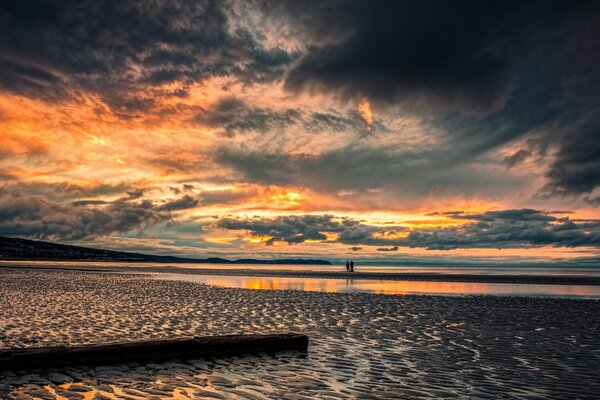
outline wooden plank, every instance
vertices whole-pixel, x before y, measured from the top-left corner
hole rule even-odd
[[[307,350],[308,342],[308,336],[300,334],[286,333],[284,334],[250,335],[229,335],[166,339],[81,346],[65,347],[45,347],[5,350],[0,350],[0,370],[11,370],[60,367],[78,365],[101,365],[134,362],[158,361],[176,358],[217,357],[263,352],[273,352],[291,350]]]

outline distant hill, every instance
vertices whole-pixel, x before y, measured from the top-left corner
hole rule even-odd
[[[69,260],[76,261],[99,261],[146,262],[183,263],[213,263],[236,264],[288,264],[311,265],[331,265],[330,261],[305,259],[283,259],[269,260],[249,259],[229,260],[216,257],[203,259],[187,258],[116,251],[60,244],[48,242],[6,237],[0,237],[0,260],[30,260],[63,261]]]

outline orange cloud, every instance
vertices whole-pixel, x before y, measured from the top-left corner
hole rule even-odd
[[[361,117],[367,126],[367,130],[369,131],[372,129],[373,119],[373,115],[370,102],[367,98],[362,98],[359,103],[358,106],[358,111]]]

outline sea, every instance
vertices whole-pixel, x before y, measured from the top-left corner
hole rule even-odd
[[[387,266],[363,264],[356,264],[354,276],[341,278],[319,277],[318,273],[326,273],[345,272],[345,265],[247,264],[205,264],[183,263],[172,264],[140,262],[109,262],[15,261],[0,263],[0,265],[45,268],[99,269],[128,271],[135,274],[151,274],[155,279],[193,282],[222,287],[264,290],[293,290],[344,293],[367,293],[401,295],[481,295],[546,297],[600,299],[600,286],[596,285],[458,282],[447,281],[443,278],[448,275],[497,276],[520,276],[600,278],[600,267],[590,266],[569,267],[561,266],[410,266]],[[425,274],[435,277],[429,281],[423,281],[388,279],[361,279],[361,275],[370,273],[381,274]],[[273,273],[290,271],[301,272],[305,276],[297,277],[260,276],[263,271]],[[177,272],[185,269],[186,273]],[[196,274],[193,270],[200,270]]]

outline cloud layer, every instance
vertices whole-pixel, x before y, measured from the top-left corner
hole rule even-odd
[[[44,0],[2,3],[0,13],[4,33],[0,38],[0,234],[68,241],[93,240],[99,243],[129,243],[133,248],[157,248],[194,254],[307,254],[318,256],[353,254],[389,259],[408,254],[526,254],[553,258],[597,256],[600,192],[600,6],[597,2],[556,0],[520,2],[366,1],[172,0],[139,1]]]
[[[196,2],[178,1],[131,2],[113,1],[105,2],[58,0],[29,3],[6,3],[0,11],[6,34],[0,40],[0,87],[4,90],[27,96],[58,101],[81,91],[97,93],[113,108],[128,114],[151,109],[156,101],[155,96],[185,96],[187,84],[215,76],[236,76],[245,82],[276,80],[294,57],[279,48],[264,49],[246,31],[230,31],[224,3],[209,0]],[[150,97],[145,92],[144,87],[173,83],[182,83],[177,89],[154,91]]]
[[[165,205],[158,207],[149,201],[124,198],[107,204],[97,201],[77,202],[66,205],[52,203],[40,197],[21,197],[5,196],[0,199],[0,236],[20,236],[43,239],[75,241],[144,229],[170,220],[170,215],[166,212],[175,209],[173,205],[165,208]]]
[[[264,238],[267,246],[279,241],[294,244],[302,243],[308,240],[329,241],[357,246],[391,246],[377,248],[376,251],[397,251],[399,247],[422,248],[430,250],[449,250],[463,248],[517,248],[541,246],[569,247],[586,246],[600,247],[600,221],[595,220],[575,222],[567,218],[558,218],[548,213],[529,209],[485,212],[481,214],[469,214],[461,212],[445,213],[453,218],[474,221],[450,227],[428,228],[411,228],[403,226],[375,226],[348,219],[337,219],[330,215],[316,216],[312,215],[281,217],[270,219],[223,219],[219,221],[218,226],[226,229],[247,231],[250,235]]]

